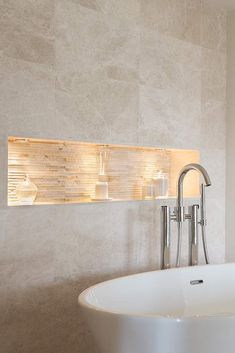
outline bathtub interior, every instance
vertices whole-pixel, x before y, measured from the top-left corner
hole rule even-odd
[[[179,317],[222,315],[235,314],[235,265],[215,265],[213,266],[203,266],[151,272],[125,277],[105,282],[97,285],[87,290],[84,295],[83,299],[88,306],[98,310],[114,313],[124,314]]]

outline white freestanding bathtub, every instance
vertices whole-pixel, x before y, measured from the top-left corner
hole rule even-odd
[[[235,264],[226,264],[224,265],[211,265],[190,267],[150,272],[133,275],[101,283],[86,290],[79,296],[79,303],[82,308],[87,322],[95,338],[101,353],[235,353]]]

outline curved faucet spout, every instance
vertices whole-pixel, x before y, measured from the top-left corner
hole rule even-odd
[[[195,163],[191,163],[183,167],[183,168],[180,173],[178,180],[177,189],[178,193],[177,198],[177,206],[179,207],[183,207],[183,182],[186,175],[189,171],[194,170],[198,171],[203,177],[205,182],[205,186],[211,186],[211,181],[209,176],[207,172],[204,167],[200,165]],[[181,211],[179,208],[179,212],[178,217],[180,218],[177,220],[182,221],[181,216]]]
[[[188,171],[193,170],[195,170],[202,174],[204,178],[206,186],[211,186],[211,181],[209,176],[207,172],[204,167],[200,165],[195,163],[191,163],[183,167],[183,168],[180,173],[178,180],[178,182],[183,182],[183,180]]]

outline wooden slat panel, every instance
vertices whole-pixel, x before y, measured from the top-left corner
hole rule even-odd
[[[28,173],[31,179],[38,186],[38,192],[35,204],[48,204],[74,202],[87,202],[92,200],[95,196],[95,185],[98,180],[99,166],[99,153],[101,146],[96,144],[65,141],[29,139],[10,137],[8,141],[8,205],[17,205],[18,202],[15,191],[17,185],[23,180],[26,173]],[[175,195],[175,181],[180,168],[187,162],[198,162],[199,158],[199,151],[191,151],[134,147],[110,145],[107,147],[108,155],[106,168],[109,179],[109,194],[112,199],[137,200],[142,199],[142,186],[145,180],[152,178],[158,169],[160,169],[169,174],[170,188],[170,196]],[[190,184],[190,194],[195,196],[198,192],[198,179],[194,176],[193,183]]]

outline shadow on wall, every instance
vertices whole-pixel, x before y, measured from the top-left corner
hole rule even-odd
[[[90,333],[81,315],[81,311],[78,305],[77,298],[79,293],[84,289],[94,283],[107,279],[105,276],[101,278],[87,278],[83,280],[66,282],[56,284],[50,287],[37,287],[25,290],[18,290],[14,292],[10,292],[1,293],[0,300],[0,324],[1,328],[0,337],[0,353],[98,353],[96,346]]]
[[[1,289],[0,298],[0,353],[99,353],[92,336],[88,328],[83,319],[77,299],[79,294],[86,288],[95,283],[126,274],[124,273],[117,273],[119,274],[87,278],[55,284],[54,286],[36,287],[25,290],[20,290],[4,293]]]
[[[62,218],[61,213],[56,212],[51,225],[41,223],[48,209],[35,208],[30,215],[34,220],[33,227],[29,233],[27,229],[29,224],[26,211],[17,216],[19,212],[14,210],[10,216],[14,221],[12,228],[12,237],[8,246],[10,253],[7,257],[6,269],[14,261],[14,265],[0,284],[0,353],[99,353],[88,328],[84,322],[77,300],[79,293],[88,287],[105,280],[121,276],[158,268],[159,236],[157,211],[159,207],[146,203],[135,206],[135,204],[127,205],[114,206],[106,205],[99,209],[95,208],[96,216],[93,223],[87,221],[87,212],[80,212],[78,217],[77,207],[69,211],[69,218]],[[43,252],[45,249],[44,242],[48,248],[46,237],[46,227],[49,228],[48,233],[52,233],[54,224],[60,224],[59,217],[61,217],[63,223],[70,225],[65,235],[58,234],[61,230],[53,231],[58,247],[63,250],[63,256],[57,259],[59,263],[57,275],[53,282],[46,284],[45,266],[40,266],[43,259],[37,250],[40,244]],[[18,249],[27,247],[26,255],[17,257]],[[69,276],[69,269],[73,270],[73,279],[65,279],[64,275]],[[18,226],[22,235],[20,240],[14,232]],[[85,259],[78,254],[87,254]],[[23,225],[21,221],[22,217],[26,217]],[[38,284],[38,278],[45,283]],[[112,256],[107,256],[108,251],[112,252]],[[107,228],[107,233],[102,231]],[[89,263],[89,268],[84,267]],[[92,276],[87,272],[92,271]],[[63,241],[59,242],[60,236]],[[68,243],[69,247],[64,246]]]
[[[160,231],[160,209],[156,204],[152,207],[141,206],[141,203],[137,214],[132,209],[128,210],[127,215],[127,232],[128,236],[127,257],[127,267],[130,273],[140,272],[159,269],[160,267],[160,250],[161,246]]]

